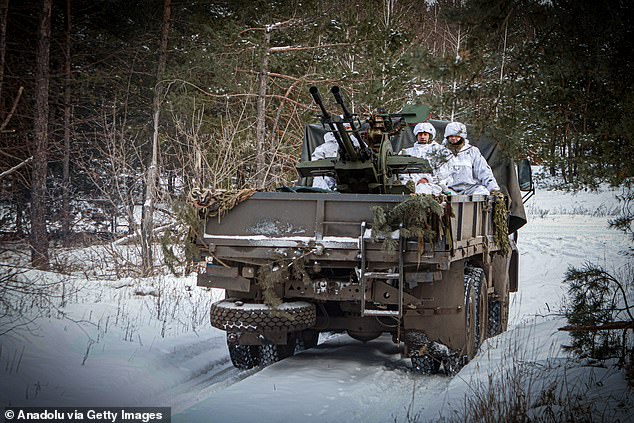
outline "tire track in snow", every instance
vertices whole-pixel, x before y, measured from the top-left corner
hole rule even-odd
[[[421,376],[410,371],[408,360],[401,358],[402,349],[392,343],[391,337],[384,336],[364,344],[345,336],[330,339],[316,347],[262,369],[258,368],[229,377],[226,389],[218,382],[203,389],[191,401],[183,402],[173,412],[172,422],[206,422],[212,415],[215,421],[249,422],[253,421],[272,422],[302,421],[306,422],[375,421],[404,421],[413,405],[420,409],[437,402],[450,382],[451,378],[436,376]]]
[[[164,368],[175,368],[178,373],[185,376],[178,381],[176,385],[170,386],[154,395],[157,403],[172,407],[172,413],[178,412],[196,403],[217,391],[223,390],[260,370],[256,369],[244,371],[234,368],[229,357],[225,339],[224,332],[214,331],[212,337],[206,339],[194,338],[190,343],[180,343],[173,345],[165,345],[161,348],[166,352],[160,365]]]
[[[161,394],[159,398],[159,403],[169,404],[172,409],[172,413],[178,413],[215,393],[226,389],[232,385],[246,378],[261,369],[253,369],[244,371],[234,368],[228,356],[225,359],[215,363],[206,372],[195,377],[180,385]]]

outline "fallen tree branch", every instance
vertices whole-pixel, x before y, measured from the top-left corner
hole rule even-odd
[[[621,330],[634,329],[634,321],[617,321],[599,325],[591,325],[569,326],[558,328],[559,331],[580,332],[594,332],[604,330]]]
[[[349,43],[337,43],[333,44],[327,44],[315,46],[281,46],[268,48],[270,53],[280,53],[292,51],[304,51],[317,49],[334,47],[349,46]]]
[[[1,173],[0,174],[0,178],[1,178],[10,174],[14,172],[28,163],[32,160],[33,160],[33,156],[31,156],[19,164]]]
[[[116,240],[111,243],[113,246],[117,245],[121,245],[125,244],[129,242],[135,242],[141,235],[137,230],[135,233],[125,236]],[[158,227],[154,228],[153,233],[158,233],[168,228],[174,227],[178,224],[175,223],[171,223]]]

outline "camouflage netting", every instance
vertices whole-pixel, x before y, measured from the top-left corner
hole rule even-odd
[[[385,208],[378,206],[373,208],[374,219],[372,228],[373,240],[377,242],[383,240],[384,249],[392,251],[396,249],[397,242],[390,234],[402,224],[401,235],[406,238],[418,237],[418,250],[421,256],[424,252],[424,242],[428,242],[432,245],[446,236],[452,251],[453,247],[451,232],[451,224],[452,208],[443,195],[438,197],[431,195],[425,194],[421,195],[413,195],[403,202],[386,212]]]
[[[283,302],[279,295],[276,292],[276,286],[283,286],[284,281],[289,277],[288,267],[282,262],[274,262],[274,263],[260,267],[258,274],[258,281],[262,291],[264,303],[274,309],[278,309]]]
[[[284,315],[283,311],[277,310],[283,301],[276,291],[279,288],[283,289],[285,281],[292,279],[302,280],[305,287],[308,287],[312,281],[305,269],[305,254],[294,260],[290,261],[282,259],[277,260],[272,263],[260,267],[258,273],[258,282],[262,290],[263,299],[265,304],[271,307],[274,311]]]
[[[495,202],[493,206],[493,216],[494,236],[494,240],[500,249],[501,254],[506,255],[510,250],[510,245],[508,233],[508,226],[509,212],[507,206],[507,198],[501,193],[494,194]]]
[[[194,207],[198,210],[201,217],[211,217],[215,216],[222,217],[226,212],[230,210],[238,204],[250,198],[257,190],[251,189],[244,189],[237,191],[231,191],[223,189],[219,189],[193,188],[190,193],[190,200]]]

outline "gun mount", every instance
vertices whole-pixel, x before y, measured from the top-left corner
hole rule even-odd
[[[402,173],[418,173],[429,172],[431,168],[427,160],[423,159],[395,154],[390,139],[407,126],[405,120],[406,114],[373,114],[360,119],[347,108],[339,87],[333,86],[330,90],[343,112],[341,116],[330,114],[324,104],[318,88],[313,86],[309,91],[314,101],[321,110],[319,118],[324,129],[333,133],[338,145],[338,153],[337,157],[301,162],[296,166],[300,177],[330,176],[335,178],[338,192],[353,193],[388,193],[399,194],[412,192],[400,182],[396,176]]]

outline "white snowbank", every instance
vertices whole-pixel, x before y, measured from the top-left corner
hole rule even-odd
[[[53,284],[47,297],[15,295],[12,300],[24,317],[18,321],[0,317],[0,404],[28,406],[171,406],[174,422],[233,421],[286,422],[290,421],[341,422],[430,421],[459,415],[465,406],[465,397],[473,399],[478,388],[486,392],[490,381],[501,396],[507,392],[495,383],[506,375],[516,376],[527,393],[530,416],[560,412],[539,399],[546,393],[587,404],[595,416],[611,415],[624,421],[633,421],[631,396],[622,373],[613,367],[571,360],[561,348],[568,342],[568,334],[556,330],[565,323],[560,314],[565,288],[561,282],[568,265],[579,266],[590,260],[611,269],[621,267],[631,258],[619,253],[632,245],[625,235],[607,228],[607,221],[617,206],[613,191],[606,189],[600,192],[563,193],[558,191],[539,191],[528,206],[529,224],[520,231],[518,244],[521,252],[519,292],[512,295],[510,330],[486,343],[477,357],[454,378],[438,376],[422,377],[411,372],[399,349],[388,336],[363,344],[346,336],[323,337],[319,346],[266,368],[239,371],[230,364],[224,333],[209,326],[209,305],[223,293],[196,288],[194,278],[116,279],[116,262],[106,278],[92,272],[71,277],[31,271],[21,275],[33,286]],[[103,263],[96,249],[88,249],[92,261]],[[82,254],[68,254],[68,258],[79,265]],[[6,327],[23,325],[5,334]]]

